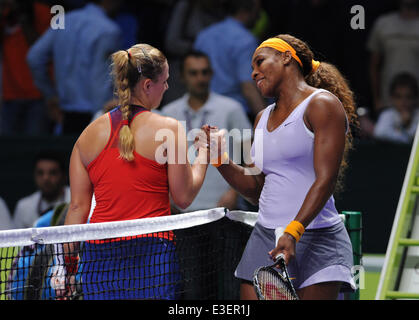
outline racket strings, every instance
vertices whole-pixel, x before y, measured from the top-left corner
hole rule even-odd
[[[260,290],[265,300],[294,300],[296,299],[294,295],[283,278],[279,274],[272,270],[268,269],[261,269],[258,274],[258,279]]]

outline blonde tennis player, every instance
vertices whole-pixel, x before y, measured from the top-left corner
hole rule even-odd
[[[92,122],[82,133],[75,144],[70,161],[70,177],[71,199],[65,225],[87,223],[93,192],[96,200],[96,205],[88,223],[128,220],[171,215],[169,193],[176,205],[182,208],[189,206],[201,188],[207,170],[209,153],[204,145],[198,148],[198,154],[192,166],[187,159],[187,142],[185,130],[177,120],[154,113],[150,111],[158,107],[168,86],[169,68],[166,58],[161,51],[147,44],[138,44],[125,51],[118,51],[112,55],[112,70],[119,106]],[[87,241],[84,245],[80,257],[83,264],[82,283],[84,299],[175,299],[179,290],[178,286],[180,274],[172,231],[155,235],[143,235],[127,239],[118,239],[111,241]],[[68,274],[76,272],[79,258],[76,244],[74,249],[67,245],[65,258]],[[163,139],[156,139],[160,132]]]

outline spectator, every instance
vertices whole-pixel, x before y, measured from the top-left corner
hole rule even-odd
[[[249,30],[253,27],[259,16],[260,8],[260,0],[228,0],[229,16],[219,23],[214,24],[203,30],[199,33],[194,45],[195,49],[205,52],[210,58],[214,71],[214,76],[211,83],[211,88],[214,92],[225,95],[235,99],[240,102],[252,120],[258,112],[264,108],[264,101],[251,78],[251,63],[252,55],[259,42]]]
[[[57,226],[64,225],[65,218],[69,207],[69,203],[63,202],[45,213],[35,221],[34,226],[35,228],[39,228],[53,226]]]
[[[212,76],[211,64],[207,55],[198,51],[191,51],[185,55],[181,65],[181,76],[187,91],[185,95],[162,108],[162,115],[172,117],[186,125],[186,132],[192,141],[188,141],[190,147],[192,146],[194,136],[191,130],[196,129],[200,129],[205,123],[229,131],[233,129],[251,129],[251,125],[247,117],[240,104],[233,99],[210,91],[209,87]],[[225,207],[231,209],[236,208],[238,195],[225,181],[217,172],[215,167],[209,166],[207,170],[207,174],[201,189],[194,201],[183,211],[193,211],[217,207]],[[233,154],[233,147],[230,143],[230,154]],[[193,155],[189,154],[191,161],[193,161]],[[238,147],[240,145],[235,145],[234,148]],[[192,147],[188,150],[194,150]]]
[[[121,47],[122,39],[120,27],[110,18],[118,12],[121,1],[115,0],[101,0],[90,3],[83,7],[66,14],[64,30],[49,29],[31,48],[27,57],[34,79],[35,83],[47,99],[47,104],[51,118],[58,126],[62,125],[62,134],[78,135],[89,123],[94,113],[100,109],[112,98],[112,84],[109,76],[110,54]],[[47,75],[47,64],[51,59],[54,63],[56,87],[54,87]],[[100,87],[96,83],[101,83]]]
[[[185,88],[181,80],[180,69],[180,64],[184,55],[192,49],[197,35],[201,30],[222,19],[225,15],[221,8],[221,0],[179,0],[176,4],[172,12],[167,29],[165,40],[165,46],[169,63],[171,67],[171,72],[169,80],[169,89],[165,95],[164,100],[170,102],[182,96],[185,92]]]
[[[165,41],[166,48],[169,53],[181,57],[190,51],[193,47],[194,41],[199,32],[203,29],[224,18],[224,13],[220,8],[221,0],[214,1],[212,0],[180,0],[175,6],[170,19]]]
[[[57,300],[60,290],[56,287],[51,285],[62,265],[59,260],[60,255],[57,252],[56,245],[48,244],[50,245],[39,244],[28,246],[23,246],[13,260],[10,274],[6,283],[6,290],[9,294],[10,300]],[[38,228],[63,225],[69,207],[68,203],[63,203],[48,211],[34,223],[34,227]],[[80,281],[80,271],[75,280]]]
[[[377,138],[402,143],[411,143],[415,135],[419,119],[419,110],[418,105],[419,92],[418,83],[413,75],[406,73],[402,73],[395,76],[390,87],[390,91],[391,107],[382,111],[380,114],[374,129],[374,137]]]
[[[35,221],[46,212],[50,210],[59,204],[65,202],[69,203],[70,199],[70,190],[66,183],[66,168],[64,162],[59,155],[53,152],[42,152],[36,157],[34,165],[34,179],[38,191],[18,201],[15,210],[13,218],[14,222],[16,228],[25,228],[32,227]]]
[[[13,229],[13,223],[11,217],[10,212],[4,200],[0,197],[0,230],[6,230]]]
[[[47,125],[47,116],[41,92],[34,85],[29,68],[26,62],[26,55],[30,47],[37,39],[50,25],[51,16],[49,7],[37,1],[25,1],[7,0],[0,3],[0,17],[2,68],[2,80],[3,102],[1,113],[1,124],[2,134],[7,135],[21,133],[31,135],[35,135],[46,133]]]
[[[399,11],[384,15],[378,18],[369,37],[368,48],[371,53],[370,68],[371,85],[374,102],[374,111],[378,112],[390,105],[391,100],[388,94],[388,89],[392,78],[397,74],[401,72],[413,72],[415,77],[419,80],[419,56],[418,52],[419,44],[419,0],[400,0],[400,7]]]

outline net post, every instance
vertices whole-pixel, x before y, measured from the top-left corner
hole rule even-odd
[[[341,211],[345,218],[344,221],[345,226],[350,238],[352,244],[353,252],[353,262],[354,266],[362,266],[362,213],[357,211]],[[356,283],[357,287],[356,291],[347,295],[348,300],[360,300],[360,286]],[[361,281],[358,276],[359,281]],[[363,277],[363,275],[360,276]]]

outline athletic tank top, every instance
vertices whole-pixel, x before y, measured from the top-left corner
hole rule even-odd
[[[119,131],[121,127],[122,115],[119,106],[108,113],[111,126],[111,133],[107,145],[97,157],[88,165],[87,170],[94,189],[96,204],[90,219],[90,223],[127,220],[170,215],[169,187],[168,185],[167,164],[162,165],[141,155],[134,151],[134,161],[127,161],[120,158],[118,146]],[[130,124],[136,116],[149,110],[139,106],[132,105],[132,115],[129,120]]]
[[[275,104],[268,106],[264,111],[255,130],[255,139],[251,151],[252,158],[255,164],[265,175],[265,182],[259,200],[259,208],[258,221],[263,227],[274,229],[278,227],[286,227],[295,217],[299,211],[308,192],[315,180],[315,175],[313,159],[314,143],[314,133],[307,128],[304,122],[303,117],[308,104],[315,95],[326,90],[320,89],[314,92],[295,108],[282,124],[270,133],[267,129],[267,124],[269,116]],[[331,196],[324,207],[306,229],[322,228],[332,226],[340,221],[333,196]],[[263,152],[258,151],[261,145],[263,148]]]

